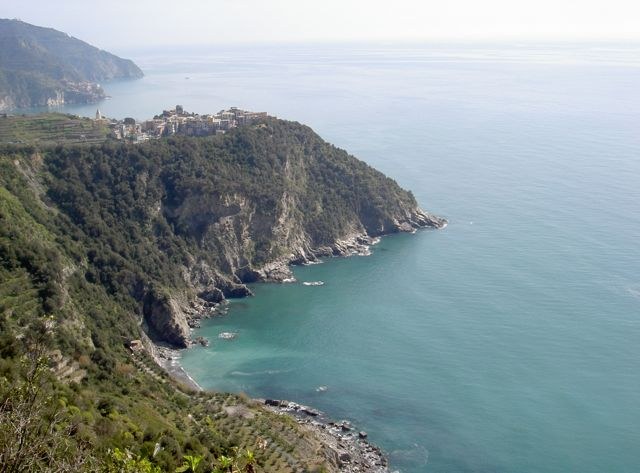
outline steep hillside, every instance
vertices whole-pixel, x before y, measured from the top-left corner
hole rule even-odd
[[[200,306],[219,302],[224,298],[250,294],[244,283],[262,280],[281,280],[291,277],[288,263],[302,263],[320,256],[346,254],[370,242],[370,237],[427,226],[438,227],[444,222],[421,211],[412,195],[398,187],[394,181],[322,140],[307,127],[274,119],[258,126],[244,127],[227,135],[204,139],[176,138],[133,147],[121,144],[50,150],[41,169],[47,172],[47,200],[68,218],[70,227],[83,237],[92,276],[115,292],[126,292],[141,304],[150,336],[183,348],[189,344],[189,327],[201,313]]]
[[[142,72],[132,61],[123,59],[56,30],[34,26],[17,20],[0,19],[0,111],[13,108],[94,102],[104,97],[104,92],[98,83],[102,81],[119,78],[142,78]]]
[[[0,420],[7,425],[25,425],[35,440],[51,435],[57,441],[36,442],[35,467],[0,471],[40,471],[50,457],[70,465],[92,465],[87,471],[157,471],[150,469],[124,469],[123,462],[145,462],[171,472],[186,458],[201,457],[208,468],[232,458],[247,471],[256,471],[246,465],[253,461],[264,471],[335,471],[340,465],[335,452],[311,432],[238,396],[205,393],[191,394],[167,378],[151,359],[157,354],[144,333],[179,347],[189,345],[189,327],[226,298],[250,295],[246,282],[290,278],[289,263],[301,263],[321,256],[349,254],[379,235],[427,226],[440,228],[446,221],[420,211],[412,195],[371,167],[320,139],[310,128],[276,119],[253,126],[241,127],[225,135],[206,138],[174,138],[135,145],[109,141],[98,145],[69,145],[44,148],[5,145],[0,154]],[[16,458],[14,429],[4,429],[0,437],[0,464]],[[146,349],[133,352],[126,347],[132,339],[143,339]],[[50,421],[55,424],[55,432],[47,430]],[[64,433],[64,442],[54,433]]]

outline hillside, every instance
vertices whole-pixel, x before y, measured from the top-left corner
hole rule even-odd
[[[0,19],[0,111],[18,108],[53,105],[68,103],[91,103],[106,97],[99,83],[106,80],[121,78],[142,78],[142,72],[132,61],[118,57],[54,29],[35,26],[16,20]]]
[[[27,144],[43,146],[58,144],[89,144],[101,143],[105,141],[110,132],[109,128],[105,123],[85,118],[64,114],[51,113],[39,115],[5,116],[0,116],[0,143],[13,144]]]
[[[101,144],[46,147],[6,145],[0,151],[0,415],[3,425],[27,425],[27,431],[39,449],[30,468],[0,471],[39,471],[48,457],[69,465],[93,465],[87,471],[157,471],[148,468],[123,469],[122,463],[145,462],[164,471],[173,471],[189,455],[202,459],[207,468],[231,457],[247,471],[337,471],[341,461],[313,432],[301,429],[293,420],[264,410],[242,396],[189,392],[168,378],[154,362],[157,352],[146,336],[181,347],[189,344],[189,324],[215,309],[225,298],[249,296],[248,281],[278,281],[290,276],[288,263],[301,263],[321,256],[349,254],[379,235],[429,226],[439,228],[446,221],[422,212],[411,194],[371,167],[320,139],[308,126],[268,119],[259,125],[242,127],[224,135],[201,138],[178,137],[135,145],[106,141]],[[14,430],[5,428],[0,436],[0,465],[16,457]],[[145,349],[133,355],[126,345],[133,339],[142,339]],[[48,421],[56,424],[54,431],[47,430]],[[54,432],[64,432],[63,441]]]

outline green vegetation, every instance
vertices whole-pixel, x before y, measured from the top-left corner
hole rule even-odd
[[[32,116],[0,116],[0,143],[24,143],[37,144],[42,146],[58,144],[96,144],[104,142],[107,138],[110,131],[106,124],[86,118],[63,114],[52,113]]]
[[[167,377],[146,352],[134,354],[125,346],[131,338],[141,338],[140,323],[156,316],[146,310],[151,301],[194,293],[212,285],[229,295],[241,278],[256,272],[266,263],[301,250],[329,245],[356,230],[375,235],[393,228],[393,224],[415,209],[413,196],[370,167],[318,138],[307,126],[272,119],[256,126],[243,127],[225,135],[203,138],[179,137],[136,145],[108,141],[94,145],[6,145],[0,149],[0,422],[0,472],[47,471],[53,464],[58,471],[198,471],[330,471],[334,468],[320,442],[289,419],[269,413],[242,395],[193,392]],[[33,142],[48,143],[36,126],[15,131]]]
[[[61,32],[48,28],[42,28],[16,20],[0,19],[0,110],[25,107],[44,106],[54,103],[80,103],[93,102],[104,97],[104,93],[97,83],[114,78],[142,78],[142,71],[131,61],[120,58]]]

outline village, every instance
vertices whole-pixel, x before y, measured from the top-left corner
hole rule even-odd
[[[173,109],[164,111],[150,120],[139,122],[132,118],[125,118],[121,121],[104,117],[98,108],[96,112],[95,121],[108,124],[111,131],[111,137],[118,140],[125,140],[137,143],[172,135],[205,136],[224,133],[236,127],[250,124],[270,116],[265,112],[253,112],[242,110],[236,107],[232,107],[228,110],[223,110],[215,114],[208,114],[202,115],[186,112],[180,104]]]

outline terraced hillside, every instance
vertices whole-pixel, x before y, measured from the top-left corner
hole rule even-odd
[[[106,140],[109,132],[107,125],[90,119],[65,114],[50,113],[37,115],[0,116],[0,143],[11,144],[35,144],[43,146],[61,144],[93,144],[100,143]]]

